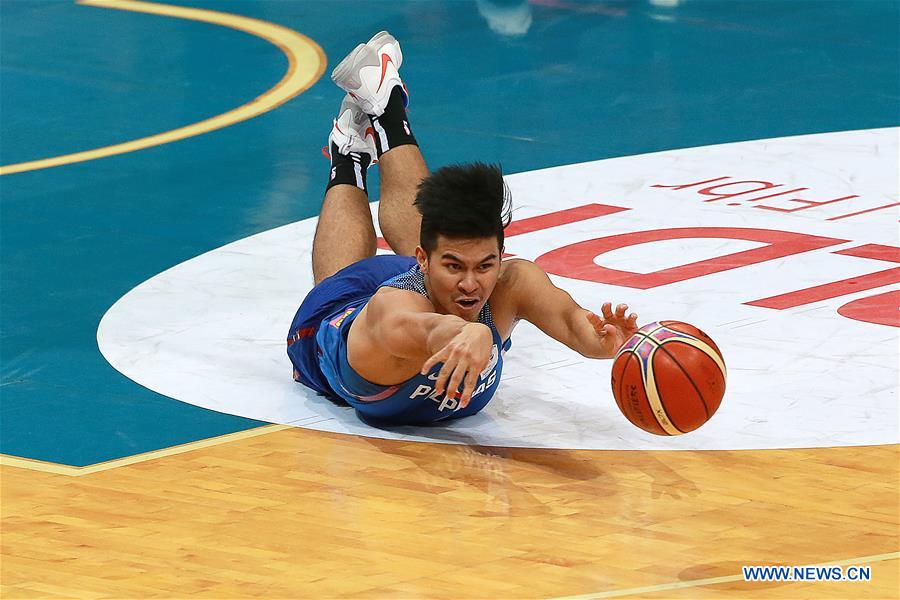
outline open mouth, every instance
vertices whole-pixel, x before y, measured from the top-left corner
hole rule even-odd
[[[477,305],[478,301],[477,299],[461,299],[456,301],[456,303],[465,309],[469,310],[473,308]]]

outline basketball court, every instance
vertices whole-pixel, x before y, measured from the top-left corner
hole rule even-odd
[[[0,460],[3,597],[542,598],[900,598],[900,380],[900,215],[898,3],[692,0],[403,2],[189,1],[171,4],[115,0],[56,1],[14,0],[0,4],[0,206],[2,294]],[[429,167],[476,160],[502,163],[514,204],[504,252],[534,261],[586,308],[626,301],[644,323],[669,319],[695,324],[715,339],[728,367],[727,391],[717,414],[699,430],[678,437],[650,435],[629,423],[616,406],[610,386],[611,362],[586,359],[523,323],[515,329],[498,393],[482,413],[440,426],[377,428],[292,381],[284,337],[299,302],[313,286],[309,254],[329,168],[320,151],[343,94],[328,78],[332,68],[355,45],[384,28],[401,40],[412,124]],[[790,576],[752,582],[747,567],[790,566]],[[373,215],[377,210],[377,165],[368,176]]]

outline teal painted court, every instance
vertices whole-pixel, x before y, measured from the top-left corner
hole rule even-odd
[[[0,453],[78,467],[259,426],[259,422],[200,409],[149,391],[115,371],[98,352],[97,325],[110,306],[139,283],[192,257],[245,237],[318,214],[329,167],[321,152],[343,94],[327,76],[349,49],[379,29],[389,29],[404,45],[403,76],[411,92],[410,119],[430,167],[476,160],[501,163],[507,173],[670,149],[803,134],[900,125],[900,68],[897,28],[900,4],[892,1],[653,1],[481,0],[474,2],[183,2],[179,5],[250,17],[292,29],[315,41],[327,58],[324,75],[303,93],[265,114],[195,137],[117,156],[0,176]],[[283,50],[258,36],[208,23],[65,2],[10,0],[0,5],[0,165],[10,165],[116,144],[183,127],[244,105],[276,85],[289,67]],[[377,200],[377,169],[370,174],[371,200]]]

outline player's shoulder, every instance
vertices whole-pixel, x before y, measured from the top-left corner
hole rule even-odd
[[[402,312],[423,312],[434,311],[433,303],[418,292],[388,286],[384,286],[375,291],[368,303],[368,313],[379,315],[387,315]]]
[[[541,268],[530,260],[518,258],[502,260],[500,272],[497,283],[490,297],[490,304],[494,322],[504,339],[508,338],[516,322],[520,317],[523,305],[527,304],[529,295],[534,293],[529,281],[533,281],[535,272],[542,273]]]
[[[541,269],[538,265],[532,261],[521,258],[505,258],[501,264],[501,275],[505,272],[514,273],[530,271],[534,269]]]
[[[505,259],[501,264],[501,268],[500,275],[498,279],[498,290],[502,290],[505,293],[510,293],[522,289],[522,284],[535,277],[544,274],[543,269],[532,261],[520,258]]]
[[[534,281],[536,275],[544,273],[542,269],[532,261],[519,258],[511,258],[503,261],[496,286],[491,296],[491,306],[499,309],[508,308],[515,311],[520,303],[521,298],[529,294],[532,286],[528,283]]]

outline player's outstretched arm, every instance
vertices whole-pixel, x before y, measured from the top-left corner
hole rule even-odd
[[[460,384],[466,382],[460,401],[461,407],[466,407],[477,386],[478,377],[490,361],[493,338],[490,328],[484,324],[469,322],[454,315],[434,314],[432,305],[424,298],[416,294],[391,290],[377,295],[368,303],[364,326],[371,339],[376,340],[384,352],[401,359],[406,359],[421,365],[420,373],[427,374],[437,363],[444,363],[433,388],[439,394],[446,389],[448,397],[454,395]]]
[[[529,261],[516,259],[509,289],[516,299],[517,316],[531,322],[545,333],[588,358],[612,358],[625,341],[637,331],[637,315],[633,313],[626,316],[628,305],[620,304],[613,310],[610,301],[603,304],[599,315],[581,307],[572,298],[570,294],[554,285],[545,272],[537,265]]]

